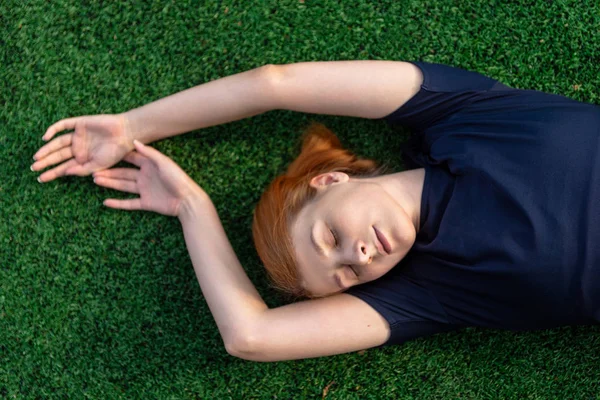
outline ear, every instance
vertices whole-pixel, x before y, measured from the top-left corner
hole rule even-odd
[[[349,177],[346,173],[334,171],[335,172],[329,172],[318,175],[312,178],[310,182],[310,186],[318,190],[328,187],[333,184],[340,183],[344,183],[349,181]]]

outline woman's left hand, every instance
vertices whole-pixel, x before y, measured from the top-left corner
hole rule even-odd
[[[141,169],[125,168],[116,168],[99,171],[93,174],[95,183],[100,186],[140,195],[139,198],[123,200],[108,199],[103,202],[105,206],[118,209],[131,210],[147,210],[170,216],[179,216],[182,204],[195,196],[208,197],[204,191],[172,160],[155,149],[134,140],[135,151],[128,154],[122,159],[139,167]]]

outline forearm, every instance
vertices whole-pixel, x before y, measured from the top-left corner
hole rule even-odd
[[[271,82],[274,66],[266,65],[261,67],[212,81],[177,93],[124,113],[128,120],[133,137],[144,143],[148,143],[190,131],[226,123],[257,115],[265,112],[274,109]]]
[[[226,347],[238,342],[240,337],[244,337],[245,329],[251,326],[258,316],[268,308],[244,271],[227,238],[214,206],[207,196],[200,196],[182,207],[179,218],[181,222],[186,243],[200,287],[218,327]]]

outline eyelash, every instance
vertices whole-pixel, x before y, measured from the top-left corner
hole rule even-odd
[[[333,231],[330,227],[330,231],[334,239],[334,244],[336,248],[339,246],[338,236],[337,235],[334,230]],[[347,265],[353,272],[356,277],[358,278],[358,274],[354,268],[350,265]]]
[[[339,243],[337,234],[331,229],[330,230],[330,231],[334,239],[334,244],[336,248],[339,246]]]

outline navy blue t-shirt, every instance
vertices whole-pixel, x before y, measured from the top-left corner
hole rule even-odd
[[[438,64],[413,62],[421,69],[424,79],[419,92],[395,112],[383,118],[391,124],[400,124],[414,130],[404,154],[411,167],[425,167],[425,179],[422,197],[420,227],[414,246],[398,265],[378,280],[350,288],[346,293],[356,296],[369,304],[387,320],[391,328],[391,338],[383,345],[396,344],[421,336],[472,326],[517,330],[545,329],[563,325],[599,323],[600,317],[600,107],[560,96],[532,90],[513,89],[478,73]]]

